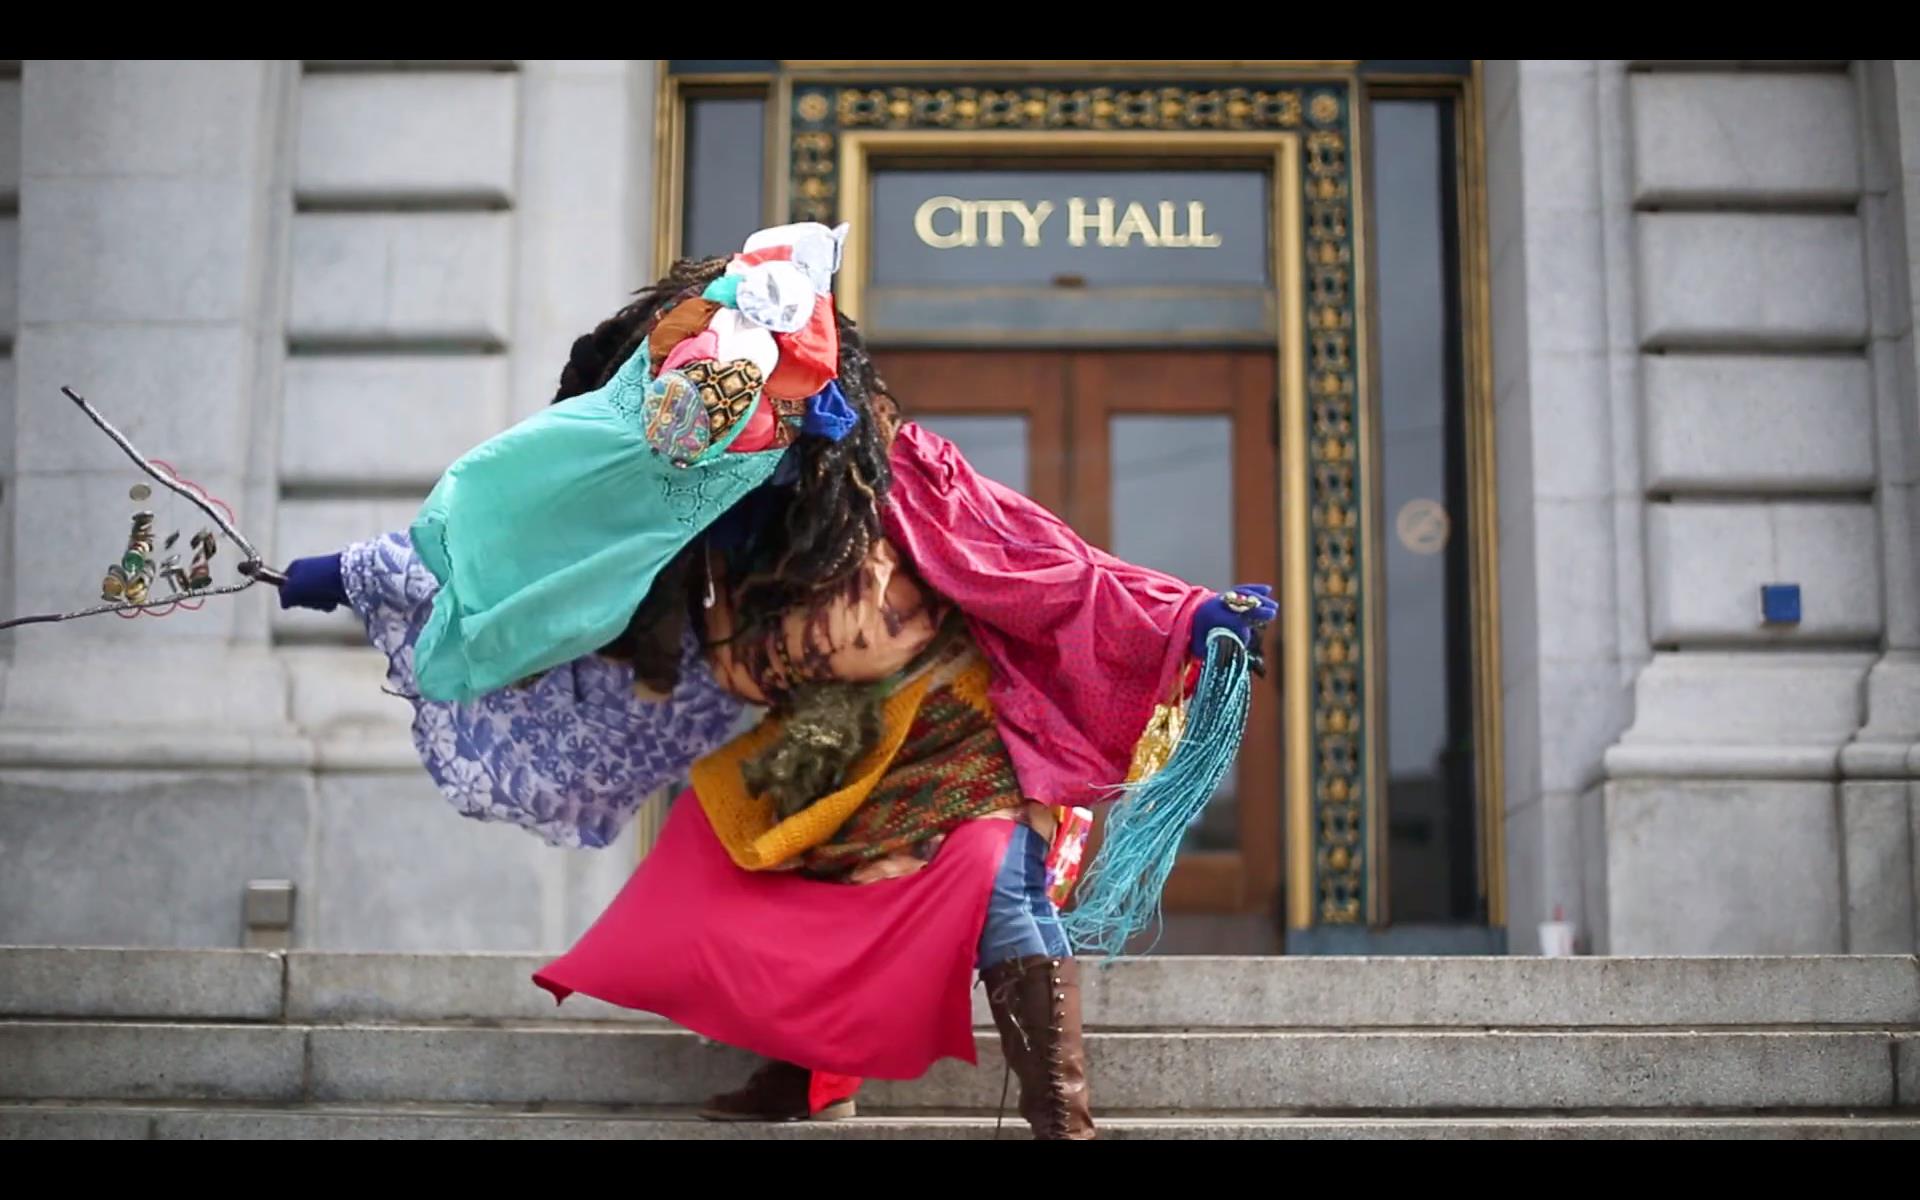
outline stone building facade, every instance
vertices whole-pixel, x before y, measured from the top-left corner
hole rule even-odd
[[[0,72],[0,613],[55,611],[83,603],[126,530],[128,469],[58,395],[75,386],[139,442],[224,498],[280,561],[403,525],[449,460],[547,401],[570,343],[679,252],[714,252],[779,219],[852,218],[860,228],[844,282],[908,406],[1115,550],[1206,564],[1126,492],[1129,437],[1206,436],[1235,482],[1218,574],[1263,568],[1294,601],[1233,806],[1169,899],[1192,947],[1252,953],[1538,951],[1538,925],[1560,912],[1592,954],[1913,952],[1920,947],[1920,413],[1913,325],[1920,284],[1920,67],[1911,62],[1042,63],[25,61]],[[325,949],[553,949],[585,927],[633,867],[658,804],[614,850],[570,853],[453,816],[416,769],[401,705],[343,615],[288,614],[255,593],[167,622],[102,619],[0,634],[0,943],[238,946],[249,882],[293,883],[292,943]],[[1119,195],[1174,196],[1137,244],[1084,220],[1113,254],[1075,259],[1080,243],[1007,245],[968,259],[961,225],[995,186],[1076,189],[1075,170]],[[1266,238],[1256,265],[1202,257],[1184,187],[1224,238]],[[1118,347],[1176,362],[1201,402],[1112,367]],[[956,373],[997,398],[941,391]],[[1154,240],[1186,257],[1134,257]]]

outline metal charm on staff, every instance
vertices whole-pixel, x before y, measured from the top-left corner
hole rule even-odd
[[[120,431],[71,388],[63,387],[61,391],[149,477],[186,499],[207,516],[242,556],[236,567],[243,582],[214,588],[211,565],[218,548],[214,529],[202,529],[188,541],[193,553],[187,568],[180,568],[178,555],[156,562],[154,513],[145,509],[134,513],[126,547],[119,561],[110,565],[101,583],[102,604],[72,612],[29,615],[0,621],[0,630],[32,624],[60,622],[111,613],[126,616],[213,596],[235,594],[262,582],[275,586],[286,582],[283,574],[268,567],[256,549],[212,499],[140,453]],[[165,581],[171,594],[164,598],[154,596],[156,578]],[[151,492],[141,484],[129,495],[137,502],[147,499]],[[171,551],[177,532],[163,545],[162,551]]]
[[[119,562],[109,566],[101,590],[101,600],[139,605],[147,600],[153,577],[153,534],[154,514],[148,510],[134,513],[126,550]]]

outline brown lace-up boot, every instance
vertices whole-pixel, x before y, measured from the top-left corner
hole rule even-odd
[[[1091,1112],[1081,1020],[1081,998],[1078,962],[1072,958],[1028,957],[1008,961],[983,972],[982,977],[1007,1062],[1021,1084],[1020,1112],[1033,1128],[1036,1140],[1093,1140],[1096,1131]]]

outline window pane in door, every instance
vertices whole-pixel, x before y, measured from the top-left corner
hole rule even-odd
[[[699,258],[736,253],[745,238],[767,223],[762,219],[764,163],[763,144],[766,106],[763,98],[725,95],[688,98],[685,111],[686,129],[682,246],[684,256]]]
[[[1469,573],[1463,377],[1461,368],[1451,101],[1422,99],[1377,102],[1373,105],[1375,198],[1380,291],[1377,311],[1380,360],[1379,427],[1385,639],[1389,906],[1396,923],[1479,921],[1473,746]]]
[[[1232,419],[1226,415],[1123,414],[1109,418],[1111,551],[1122,559],[1165,572],[1194,584],[1218,590],[1233,583],[1234,483],[1232,468]],[[1183,841],[1184,850],[1227,851],[1238,847],[1237,771],[1228,777]]]
[[[912,418],[921,426],[953,442],[972,466],[980,473],[1020,493],[1030,495],[1029,422],[1027,416],[1016,414],[915,414]]]

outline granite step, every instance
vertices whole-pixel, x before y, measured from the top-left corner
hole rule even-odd
[[[1920,1028],[1920,961],[1910,955],[1761,958],[1374,958],[1169,957],[1124,960],[1084,970],[1084,1019],[1089,1027],[1112,1030],[1219,1029],[1842,1028]],[[660,1019],[575,996],[559,1007],[529,980],[547,956],[506,954],[341,954],[321,952],[0,947],[0,1016],[241,1022],[585,1021],[662,1026]],[[987,1024],[984,1000],[976,988],[976,1018]]]
[[[1117,1112],[1185,1111],[1287,1113],[1392,1112],[1892,1109],[1920,1105],[1920,1034],[1885,1031],[1592,1031],[1230,1031],[1096,1032],[1088,1035],[1089,1068],[1100,1108]],[[13,1020],[0,1023],[0,1100],[216,1100],[263,1102],[424,1102],[532,1105],[691,1105],[744,1079],[755,1060],[672,1027],[515,1024],[398,1026]],[[945,1060],[914,1082],[870,1081],[862,1097],[868,1104],[895,1111],[993,1111],[998,1105],[1003,1072],[997,1039],[982,1037],[979,1068]]]
[[[1015,1116],[996,1131],[996,1118],[978,1115],[865,1115],[838,1122],[777,1124],[713,1124],[680,1110],[631,1112],[482,1110],[402,1106],[376,1108],[312,1106],[272,1110],[211,1106],[38,1105],[0,1105],[0,1140],[796,1140],[1025,1140],[1030,1135]],[[1520,1114],[1491,1117],[1101,1117],[1100,1137],[1114,1140],[1920,1140],[1920,1116],[1841,1114],[1782,1116],[1579,1116]]]

